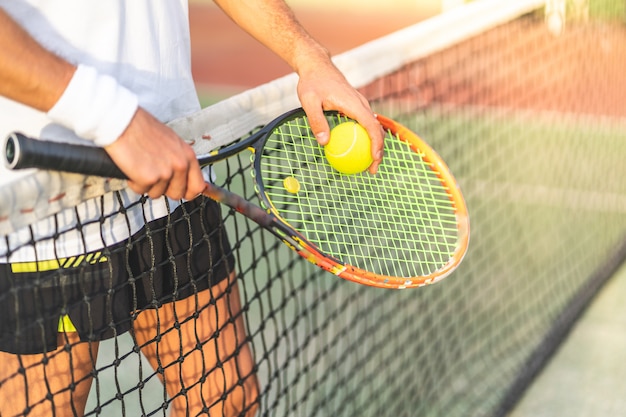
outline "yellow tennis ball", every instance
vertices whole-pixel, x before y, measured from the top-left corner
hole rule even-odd
[[[284,188],[290,193],[295,194],[299,192],[300,190],[300,184],[298,180],[294,177],[293,176],[289,176],[284,179],[283,184]]]
[[[364,171],[370,166],[373,161],[371,154],[371,142],[369,136],[364,128],[356,122],[350,121],[339,124],[331,130],[329,141],[324,148],[326,158],[332,167],[343,174],[355,174]]]

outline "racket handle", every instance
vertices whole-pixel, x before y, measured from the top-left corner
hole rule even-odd
[[[13,133],[6,139],[3,154],[4,164],[10,169],[19,169],[34,168],[113,178],[126,179],[126,175],[118,168],[103,148],[72,144],[37,140],[26,136],[20,133]]]

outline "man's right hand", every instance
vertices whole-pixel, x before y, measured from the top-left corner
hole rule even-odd
[[[134,191],[141,194],[146,194],[151,198],[155,198],[165,195],[176,200],[183,198],[189,200],[198,196],[205,188],[205,182],[194,152],[190,145],[186,143],[171,129],[156,119],[142,108],[138,108],[128,127],[116,141],[104,148],[121,170],[127,175],[129,187]]]

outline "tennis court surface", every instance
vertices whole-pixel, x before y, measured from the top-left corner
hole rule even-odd
[[[376,112],[401,121],[430,143],[448,164],[466,196],[471,222],[470,249],[462,265],[444,281],[424,288],[399,291],[375,289],[344,282],[302,261],[273,237],[237,213],[223,210],[236,253],[243,309],[259,382],[258,416],[514,416],[555,416],[626,415],[626,402],[619,388],[626,375],[622,354],[626,343],[624,328],[626,236],[626,45],[626,3],[616,0],[562,1],[514,0],[477,0],[339,55],[335,62],[371,101]],[[126,334],[101,345],[96,376],[87,415],[166,415],[169,402],[156,374],[137,352]],[[207,107],[201,126],[173,125],[184,135],[207,131],[222,143],[238,140],[297,104],[293,74]],[[75,186],[76,177],[55,176],[49,181],[41,174],[28,177],[19,185],[0,188],[0,233],[27,225],[33,216],[48,214],[67,202],[62,201],[23,215],[14,210],[28,192],[56,194],[55,187]],[[232,158],[216,169],[217,181],[253,199],[254,191],[241,171],[251,163],[248,158]],[[562,18],[562,26],[555,25],[555,13]]]

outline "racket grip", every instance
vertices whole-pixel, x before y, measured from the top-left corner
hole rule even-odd
[[[103,148],[74,144],[37,140],[26,136],[20,133],[13,133],[6,138],[3,154],[5,166],[10,169],[19,169],[34,168],[113,178],[126,179],[126,175],[118,168]]]

